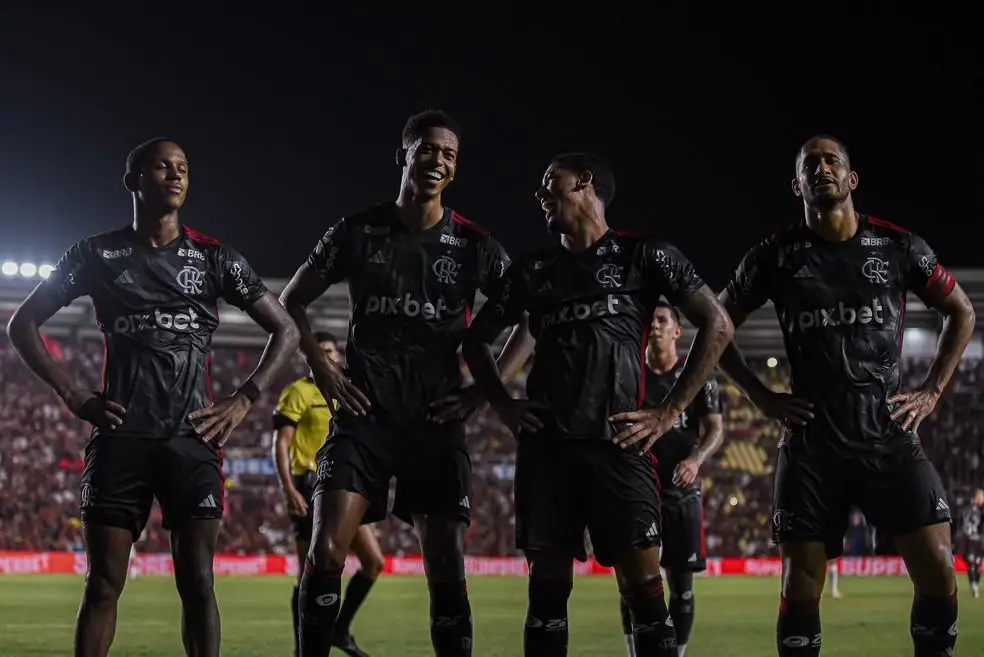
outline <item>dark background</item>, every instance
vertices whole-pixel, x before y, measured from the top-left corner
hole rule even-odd
[[[341,216],[396,196],[400,174],[393,157],[406,116],[427,107],[443,107],[463,124],[462,160],[446,202],[492,231],[515,253],[548,240],[534,192],[549,158],[559,151],[595,150],[613,161],[619,188],[608,219],[617,226],[659,232],[686,252],[715,287],[721,287],[745,250],[777,227],[797,219],[803,210],[789,190],[796,150],[813,132],[831,132],[847,142],[861,181],[856,197],[858,209],[895,221],[923,235],[951,267],[981,265],[982,98],[981,55],[971,16],[897,15],[840,4],[806,6],[807,15],[794,17],[780,4],[775,13],[722,15],[708,7],[678,15],[640,3],[638,11],[605,8],[448,5],[454,16],[431,10],[394,14],[382,9],[301,11],[284,2],[263,5],[265,13],[249,13],[246,3],[208,11],[179,3],[99,3],[99,11],[40,3],[6,3],[0,11],[0,260],[51,262],[76,239],[128,223],[132,205],[120,182],[128,149],[148,137],[168,135],[183,145],[191,160],[192,186],[183,217],[187,223],[240,249],[265,277],[288,277],[328,225]]]

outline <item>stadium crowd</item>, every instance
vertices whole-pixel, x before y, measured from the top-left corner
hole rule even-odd
[[[0,550],[80,550],[82,546],[77,503],[88,427],[72,416],[53,394],[31,375],[3,339],[0,343],[0,527]],[[708,552],[712,556],[760,556],[774,553],[770,540],[770,510],[773,461],[780,428],[756,412],[734,387],[723,381],[726,438],[724,446],[702,472]],[[220,541],[222,551],[241,554],[290,553],[292,537],[284,503],[269,461],[272,438],[270,420],[275,393],[263,397],[226,447],[226,509]],[[984,361],[965,359],[935,414],[921,427],[920,436],[949,489],[951,506],[964,504],[972,486],[982,482],[984,391]],[[491,411],[486,410],[471,418],[466,432],[473,463],[472,523],[467,536],[467,552],[472,555],[497,556],[513,555],[513,439]],[[50,350],[81,380],[98,389],[103,353],[100,340],[48,340]],[[226,395],[241,384],[259,357],[257,349],[214,349],[211,368],[214,396]],[[410,527],[392,518],[375,526],[385,553],[396,555],[415,554],[419,547]],[[151,553],[168,551],[168,537],[156,506],[140,549]],[[761,373],[776,390],[787,386],[783,364],[770,369],[760,362]],[[905,383],[914,386],[928,366],[928,361],[906,360]],[[305,366],[298,360],[292,375],[302,376]],[[512,382],[517,392],[522,390],[523,380]]]

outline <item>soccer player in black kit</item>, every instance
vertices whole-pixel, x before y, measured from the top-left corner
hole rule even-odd
[[[584,533],[587,526],[598,562],[616,568],[619,589],[631,614],[637,656],[677,657],[676,639],[664,599],[659,560],[660,524],[657,474],[649,447],[675,424],[713,370],[733,331],[726,313],[680,251],[660,240],[622,234],[608,228],[605,211],[616,189],[610,167],[600,158],[586,153],[557,156],[547,170],[537,194],[551,231],[560,235],[560,245],[519,258],[495,286],[467,334],[462,351],[476,381],[506,425],[518,436],[515,489],[517,546],[524,550],[530,567],[529,600],[524,639],[527,657],[559,657],[568,654],[567,603],[572,589],[573,559],[585,560]],[[646,336],[660,295],[677,305],[698,330],[689,358],[667,396],[655,407],[644,409]],[[511,399],[491,357],[490,344],[528,311],[529,330],[536,341],[535,360],[527,381],[528,400]]]
[[[393,515],[413,524],[420,541],[430,593],[431,637],[437,657],[463,657],[472,655],[472,622],[464,575],[463,539],[470,516],[470,460],[464,444],[463,419],[482,401],[473,388],[463,389],[458,351],[478,289],[486,290],[500,278],[509,261],[501,246],[487,232],[442,204],[442,192],[455,176],[458,166],[460,129],[444,112],[429,110],[409,117],[396,158],[403,174],[398,199],[343,219],[327,231],[280,297],[300,329],[302,347],[323,396],[340,402],[330,438],[319,454],[314,503],[314,537],[299,587],[301,657],[327,656],[339,608],[341,574],[352,539],[360,524],[374,522],[384,517],[390,478],[398,480]],[[326,358],[311,330],[305,309],[331,285],[347,280],[353,307],[346,350],[347,371]],[[526,339],[510,340],[501,357],[504,371],[516,370],[528,354]]]
[[[971,501],[963,511],[961,516],[960,533],[961,550],[968,567],[968,578],[973,598],[980,599],[981,566],[984,559],[984,489],[976,489]]]
[[[797,155],[793,192],[803,200],[804,216],[749,251],[720,297],[737,327],[769,299],[775,305],[791,369],[791,395],[773,393],[752,373],[733,344],[727,349],[720,366],[766,415],[784,421],[775,478],[773,530],[783,561],[783,586],[777,630],[778,653],[782,657],[811,657],[821,653],[819,604],[828,559],[841,555],[850,506],[856,505],[880,532],[891,534],[912,578],[915,592],[910,627],[916,657],[952,656],[957,634],[956,583],[950,547],[950,512],[941,480],[924,453],[917,435],[919,424],[933,411],[974,330],[974,313],[969,299],[923,239],[886,221],[856,212],[851,196],[859,181],[843,144],[830,136],[817,136],[805,143]],[[899,392],[904,306],[909,290],[945,317],[938,354],[922,385],[913,391]]]
[[[213,592],[212,564],[223,507],[222,447],[262,392],[288,363],[299,342],[295,325],[238,252],[183,225],[177,215],[188,193],[189,167],[184,151],[170,139],[155,139],[136,147],[127,158],[124,185],[133,196],[134,218],[130,226],[81,240],[68,250],[47,280],[39,284],[12,316],[7,330],[12,344],[29,368],[57,392],[72,413],[93,425],[92,438],[86,446],[81,495],[82,519],[88,567],[75,636],[75,657],[105,657],[116,628],[117,602],[126,578],[131,546],[146,524],[155,496],[162,508],[165,527],[170,530],[175,579],[182,604],[182,637],[187,656],[218,657],[220,641],[219,615]],[[77,385],[45,349],[38,330],[57,310],[80,296],[89,296],[106,345],[102,391],[91,391]],[[245,311],[272,336],[255,371],[234,394],[213,404],[209,369],[211,336],[219,324],[217,304],[221,298]]]
[[[699,474],[700,469],[722,444],[724,436],[719,384],[712,376],[706,382],[694,400],[677,419],[672,428],[654,444],[651,451],[655,458],[660,489],[662,544],[661,563],[670,587],[669,613],[676,633],[679,657],[684,656],[694,622],[695,602],[693,591],[693,575],[706,569],[706,548]],[[667,302],[659,301],[654,312],[645,355],[645,392],[644,407],[658,407],[683,371],[684,361],[678,354],[677,343],[682,334],[681,318],[678,310]],[[635,657],[630,611],[623,600],[620,611],[630,657]]]

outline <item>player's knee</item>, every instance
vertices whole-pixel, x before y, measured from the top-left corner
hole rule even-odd
[[[383,556],[380,554],[373,554],[361,562],[361,570],[364,575],[370,579],[376,579],[382,573],[385,564]]]
[[[956,590],[957,582],[955,569],[952,556],[945,555],[941,553],[934,553],[917,564],[913,563],[909,568],[917,593],[925,595],[942,596],[951,594]]]
[[[421,547],[430,580],[439,581],[461,581],[464,577],[464,559],[463,540],[464,528],[462,523],[454,522],[440,522],[428,521],[420,533]]]
[[[790,600],[800,600],[805,601],[819,599],[821,595],[826,577],[826,562],[822,558],[819,565],[808,560],[787,559],[783,566],[783,596]]]
[[[667,578],[670,588],[670,595],[671,601],[683,602],[688,604],[692,603],[693,595],[693,573],[688,571],[681,572],[674,570],[667,571]]]
[[[175,581],[181,600],[186,603],[208,601],[214,596],[214,578],[211,564],[197,564],[175,569]]]
[[[90,606],[98,607],[115,605],[123,590],[123,581],[115,581],[111,578],[90,571],[85,580],[84,595],[85,603]]]
[[[308,555],[307,560],[310,566],[316,570],[330,574],[339,573],[344,570],[349,546],[344,546],[332,536],[326,535],[318,539]]]

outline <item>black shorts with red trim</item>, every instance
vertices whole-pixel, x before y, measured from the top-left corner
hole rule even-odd
[[[80,497],[82,520],[87,523],[129,529],[136,541],[146,525],[155,496],[161,506],[165,529],[178,529],[192,519],[221,519],[224,506],[224,482],[221,450],[195,436],[179,436],[164,440],[131,435],[97,434],[86,444]]]
[[[516,525],[517,547],[525,551],[544,551],[566,554],[581,561],[586,560],[584,532],[588,530],[597,562],[612,567],[620,556],[628,551],[660,546],[660,520],[657,479],[652,456],[621,448],[606,440],[559,440],[537,435],[520,441],[517,454],[515,483]]]
[[[664,499],[661,508],[663,545],[660,564],[666,569],[684,572],[703,572],[706,568],[706,541],[703,517],[702,499],[698,490],[680,499]]]

